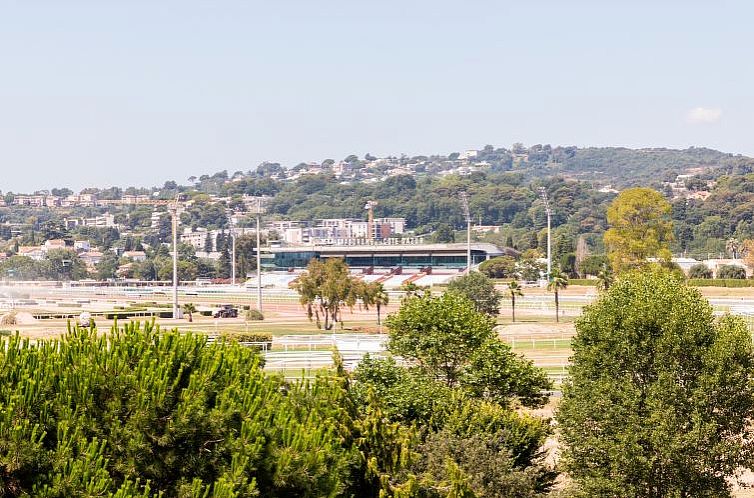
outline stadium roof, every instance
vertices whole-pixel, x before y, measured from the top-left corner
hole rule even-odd
[[[273,253],[308,252],[316,252],[324,255],[330,253],[338,254],[345,253],[353,254],[358,253],[393,253],[460,252],[465,253],[468,244],[462,243],[449,243],[447,244],[394,244],[390,245],[382,244],[347,245],[324,245],[272,247],[268,250]],[[471,243],[471,250],[485,253],[492,257],[503,255],[504,251],[490,243]]]

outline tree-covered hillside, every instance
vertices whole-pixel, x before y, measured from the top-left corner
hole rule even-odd
[[[691,148],[683,150],[677,150],[661,148],[645,149],[611,148],[583,148],[574,150],[573,154],[567,156],[559,163],[562,172],[586,181],[597,181],[610,183],[617,188],[628,186],[660,186],[662,182],[673,182],[677,175],[686,173],[703,174],[714,177],[723,174],[739,174],[752,172],[754,165],[754,159],[721,152],[705,148]]]
[[[670,250],[699,257],[728,252],[728,239],[754,239],[752,184],[753,159],[702,148],[668,149],[586,148],[515,144],[509,148],[486,146],[479,150],[445,155],[382,157],[350,155],[339,162],[331,159],[285,167],[277,163],[263,163],[253,170],[230,173],[224,171],[165,182],[162,187],[89,189],[85,191],[109,202],[98,205],[39,207],[13,204],[16,195],[5,193],[6,207],[0,207],[0,239],[6,240],[5,255],[14,256],[20,246],[34,246],[52,238],[65,239],[70,247],[74,240],[86,239],[101,250],[137,248],[142,241],[156,257],[157,246],[170,240],[171,223],[164,206],[112,202],[125,196],[142,196],[149,200],[183,198],[187,201],[180,219],[182,229],[228,230],[233,216],[240,227],[255,225],[248,196],[267,198],[265,221],[280,219],[306,221],[328,218],[366,218],[365,202],[376,201],[375,217],[405,217],[408,229],[433,241],[453,241],[453,231],[466,228],[459,193],[467,192],[473,223],[501,227],[496,235],[478,236],[502,246],[514,246],[517,250],[545,249],[545,213],[539,190],[545,188],[553,207],[554,253],[557,260],[576,252],[579,245],[589,253],[602,253],[602,235],[606,228],[605,208],[616,192],[630,185],[654,187],[673,203],[674,238]],[[96,216],[111,213],[117,227],[100,228],[91,226],[66,227],[66,220]],[[211,269],[190,271],[186,275],[217,276]],[[54,195],[71,194],[69,189],[55,188],[46,194]],[[51,272],[41,269],[26,273],[57,278]],[[158,278],[159,270],[141,276]],[[113,275],[112,263],[102,275]]]

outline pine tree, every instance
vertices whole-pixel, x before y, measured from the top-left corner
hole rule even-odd
[[[229,278],[231,274],[231,255],[227,245],[223,245],[220,251],[220,255],[217,262],[217,274],[218,278]]]

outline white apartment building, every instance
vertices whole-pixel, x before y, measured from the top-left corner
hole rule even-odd
[[[74,241],[74,249],[77,251],[82,251],[86,252],[90,251],[91,248],[90,241],[86,240],[78,240]]]
[[[75,206],[86,207],[93,207],[97,205],[97,200],[95,194],[72,194],[63,199],[60,200],[60,205],[64,207],[71,207]]]
[[[47,197],[51,197],[44,195],[16,195],[13,199],[13,205],[24,206],[43,207],[47,205]]]
[[[146,195],[134,195],[126,194],[121,197],[120,203],[124,205],[128,205],[137,204],[150,201],[150,196]]]
[[[356,219],[333,218],[317,220],[313,225],[298,221],[274,221],[267,224],[268,228],[276,231],[279,235],[281,241],[290,245],[325,244],[348,244],[356,240],[373,240],[386,241],[404,233],[406,221],[404,218],[376,218],[372,224],[367,221]]]
[[[103,215],[90,218],[74,218],[70,219],[68,218],[64,219],[64,224],[66,228],[72,228],[78,226],[87,226],[103,228],[108,228],[117,227],[114,215],[107,213]]]
[[[214,250],[216,235],[213,236],[212,232],[205,230],[207,229],[200,228],[192,232],[190,228],[186,228],[180,236],[180,242],[186,244],[193,246],[196,251],[204,251],[208,234],[210,236],[212,244],[212,250]]]
[[[224,233],[226,236],[235,235],[236,237],[248,234],[256,234],[255,229],[249,228],[241,228],[235,227],[229,230],[208,230],[200,228],[192,232],[190,228],[185,228],[183,233],[180,236],[180,242],[191,245],[198,252],[205,252],[205,246],[208,235],[211,242],[211,252],[217,252],[217,239],[220,234]]]
[[[170,216],[168,215],[170,214],[165,211],[153,211],[151,215],[150,222],[150,224],[151,228],[155,229],[159,227],[159,225],[160,221],[163,216]]]

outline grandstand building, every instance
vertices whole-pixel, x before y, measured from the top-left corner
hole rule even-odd
[[[342,258],[351,268],[398,267],[413,268],[464,269],[467,264],[467,245],[462,243],[452,243],[450,244],[419,244],[415,245],[403,244],[390,245],[382,244],[347,245],[323,245],[288,247],[273,247],[269,249],[270,259],[276,269],[304,268],[311,259]],[[503,251],[494,245],[487,243],[471,243],[472,264],[476,265],[488,259],[503,255]]]

